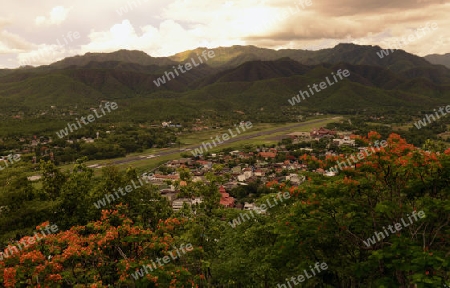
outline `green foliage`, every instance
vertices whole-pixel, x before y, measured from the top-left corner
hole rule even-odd
[[[178,188],[185,197],[201,196],[204,202],[193,207],[186,206],[174,215],[183,220],[183,225],[170,233],[176,243],[190,243],[202,250],[197,253],[187,254],[179,263],[197,277],[197,282],[205,286],[218,287],[225,285],[240,287],[273,287],[286,282],[287,278],[299,275],[316,263],[326,263],[328,268],[305,282],[303,287],[408,287],[415,284],[419,287],[443,287],[450,279],[449,229],[450,213],[450,150],[440,154],[420,150],[410,145],[396,134],[388,136],[388,147],[362,161],[360,168],[343,170],[337,177],[325,177],[316,173],[307,173],[307,180],[298,187],[291,187],[289,182],[278,184],[274,180],[266,186],[259,183],[238,187],[230,192],[240,200],[255,200],[258,205],[276,200],[280,192],[288,192],[291,197],[268,208],[266,213],[222,208],[219,203],[218,187],[225,179],[215,173],[224,169],[224,165],[215,165],[213,170],[206,175],[207,183],[192,182],[186,170],[179,169],[187,185]],[[4,207],[0,215],[0,234],[4,245],[15,239],[32,234],[35,225],[46,220],[56,223],[63,229],[82,229],[79,234],[88,235],[97,228],[90,223],[84,229],[75,227],[100,219],[100,210],[94,207],[93,202],[138,180],[138,173],[132,167],[123,172],[112,166],[103,168],[101,177],[94,178],[92,169],[85,167],[85,158],[77,160],[71,172],[62,173],[51,163],[41,162],[42,188],[34,188],[22,174],[32,168],[28,165],[13,167],[0,175],[7,184],[1,188],[0,200]],[[161,196],[158,188],[144,184],[104,208],[117,210],[114,214],[124,215],[135,223],[130,229],[158,230],[159,225],[174,214],[166,199]],[[402,223],[402,218],[410,224],[395,233],[389,233],[370,244],[367,240],[395,223]],[[133,241],[148,241],[144,234],[139,239],[133,236],[117,240],[132,254],[141,251],[130,246]],[[108,246],[103,248],[110,258],[101,261],[112,265],[123,257]],[[411,222],[407,219],[413,211],[424,211],[425,217]],[[119,216],[110,219],[105,225],[117,228],[123,225]],[[116,275],[104,267],[105,281],[114,282]],[[159,237],[168,237],[167,231],[160,231]],[[237,225],[231,225],[235,219],[241,219]],[[316,159],[309,164],[321,165]],[[71,273],[61,274],[71,279]],[[434,142],[426,142],[432,148]]]

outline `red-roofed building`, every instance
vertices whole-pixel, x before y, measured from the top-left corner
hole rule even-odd
[[[272,158],[272,159],[276,157],[276,153],[272,152],[261,152],[257,155],[259,156],[266,159],[271,158]]]
[[[333,137],[337,134],[336,131],[327,129],[322,127],[321,126],[318,130],[316,129],[312,129],[314,130],[310,132],[311,137],[314,138],[332,137]]]
[[[234,203],[235,199],[234,198],[229,196],[229,193],[226,193],[226,191],[224,187],[222,186],[220,186],[219,191],[221,194],[220,204],[228,208],[230,208],[234,207]]]

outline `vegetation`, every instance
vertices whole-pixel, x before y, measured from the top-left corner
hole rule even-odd
[[[312,51],[282,49],[277,51],[249,46],[237,46],[215,49],[216,58],[157,88],[154,81],[173,66],[195,55],[196,49],[169,57],[153,58],[140,51],[122,51],[106,54],[92,53],[62,60],[52,65],[0,71],[0,156],[21,153],[21,160],[0,171],[0,244],[5,249],[0,256],[0,282],[2,287],[265,287],[273,287],[301,274],[316,263],[326,263],[329,268],[304,282],[302,287],[431,287],[450,287],[450,158],[448,127],[450,115],[419,129],[411,125],[439,107],[448,105],[450,70],[400,50],[380,60],[376,53],[380,47],[341,44],[331,49]],[[331,177],[319,173],[356,152],[357,147],[338,147],[329,140],[296,143],[287,138],[278,143],[284,148],[270,162],[299,161],[305,169],[299,176],[306,180],[297,186],[282,179],[291,172],[280,168],[267,171],[271,181],[261,180],[230,190],[238,205],[249,201],[258,205],[275,199],[283,192],[289,193],[289,199],[244,219],[241,214],[252,212],[221,207],[218,188],[232,177],[230,173],[219,174],[226,167],[233,168],[233,161],[215,164],[202,181],[195,181],[187,169],[179,168],[180,180],[166,183],[174,185],[183,197],[201,197],[203,202],[174,211],[157,186],[144,184],[99,208],[100,200],[139,179],[135,167],[121,170],[102,161],[101,175],[87,166],[87,161],[129,156],[150,149],[155,155],[160,148],[207,140],[217,131],[245,120],[254,124],[300,122],[320,115],[343,115],[326,128],[356,133],[356,146],[367,146],[378,140],[387,140],[387,146]],[[86,116],[106,101],[117,101],[119,109],[60,139],[55,134],[81,116]],[[288,101],[302,89],[321,81],[339,69],[349,69],[349,77],[293,106]],[[168,257],[175,247],[190,243],[195,249],[139,277],[133,277],[142,267],[159,258]],[[29,241],[35,232],[50,224],[58,225],[58,231],[12,254],[12,247],[19,241]],[[422,210],[424,217],[385,237],[373,238],[376,234]],[[257,141],[242,138],[240,150],[253,152]],[[238,160],[240,164],[253,166],[255,158]],[[169,152],[151,161],[155,164],[168,159]],[[190,151],[179,149],[178,156],[191,157]],[[157,172],[168,174],[175,170],[162,166]],[[283,138],[279,134],[263,148]],[[235,150],[229,145],[224,145],[223,153]],[[43,175],[34,183],[27,177]],[[209,132],[190,133],[205,128]],[[312,148],[306,154],[300,148]]]
[[[295,188],[288,183],[269,182],[263,187],[247,188],[258,194],[260,203],[276,196],[278,192],[288,191],[291,197],[282,204],[270,208],[267,214],[256,214],[253,218],[234,227],[230,223],[243,211],[220,208],[217,186],[226,180],[211,172],[207,175],[208,183],[194,183],[187,173],[180,173],[187,186],[182,187],[185,195],[202,195],[206,201],[190,209],[186,207],[175,214],[152,186],[144,185],[102,211],[94,207],[93,202],[138,177],[133,169],[121,173],[113,167],[104,168],[102,177],[94,179],[91,171],[80,159],[69,173],[62,173],[51,162],[42,162],[40,168],[43,174],[42,188],[33,188],[21,175],[32,167],[25,165],[4,177],[6,185],[1,188],[1,202],[9,213],[0,213],[3,246],[32,234],[36,225],[58,224],[60,232],[53,234],[0,262],[0,279],[5,287],[37,286],[39,282],[46,287],[120,287],[227,287],[272,287],[302,273],[316,262],[326,262],[329,268],[305,282],[304,287],[408,287],[416,283],[417,287],[444,287],[450,283],[450,197],[450,149],[440,153],[418,149],[396,134],[391,134],[387,139],[387,147],[359,162],[355,168],[344,169],[337,177],[325,177],[317,173],[305,172],[307,181]],[[137,280],[130,275],[154,259],[163,257],[182,243],[191,243],[195,250]],[[369,246],[363,243],[377,232],[404,219],[414,211],[423,211],[426,217]],[[304,163],[313,163],[325,169],[333,165],[338,158],[319,159],[305,154],[297,158]],[[367,144],[382,138],[380,134],[371,132],[360,140]],[[218,171],[222,168],[218,165],[213,168]]]

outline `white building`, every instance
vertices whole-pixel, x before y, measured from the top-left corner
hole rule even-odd
[[[184,203],[185,203],[190,206],[197,204],[199,204],[203,202],[202,198],[198,197],[192,199],[186,198],[181,198],[177,199],[172,202],[172,208],[174,211],[178,211],[183,207]]]
[[[339,146],[345,145],[350,146],[355,146],[355,140],[350,139],[350,137],[345,135],[343,139],[333,139],[333,143]]]

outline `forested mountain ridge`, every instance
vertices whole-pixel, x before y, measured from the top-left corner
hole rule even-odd
[[[447,67],[448,68],[450,68],[450,53],[447,53],[442,55],[438,54],[434,54],[426,55],[424,58],[428,61],[433,64],[439,65],[443,65]]]
[[[54,105],[62,107],[76,106],[86,109],[104,100],[126,101],[128,107],[142,106],[150,108],[159,99],[164,99],[168,102],[158,102],[169,117],[179,114],[172,108],[174,101],[196,103],[201,110],[216,109],[218,104],[250,113],[261,108],[276,114],[281,107],[289,107],[288,100],[308,85],[324,81],[325,77],[340,69],[348,69],[351,74],[349,78],[305,101],[302,109],[329,112],[352,113],[360,109],[379,110],[394,110],[399,106],[413,108],[430,108],[443,104],[449,96],[450,70],[442,66],[430,64],[422,58],[399,50],[381,59],[376,54],[380,47],[340,44],[333,48],[316,51],[263,49],[252,46],[237,46],[213,49],[216,56],[205,63],[178,76],[162,85],[156,85],[157,80],[169,72],[173,73],[175,63],[184,63],[204,48],[199,49],[164,58],[153,58],[142,52],[121,50],[113,53],[89,53],[83,56],[71,57],[47,66],[13,70],[0,77],[0,98],[5,102],[2,111],[40,109]],[[158,113],[149,117],[154,120],[161,120],[162,115]],[[355,105],[347,105],[349,98]]]

